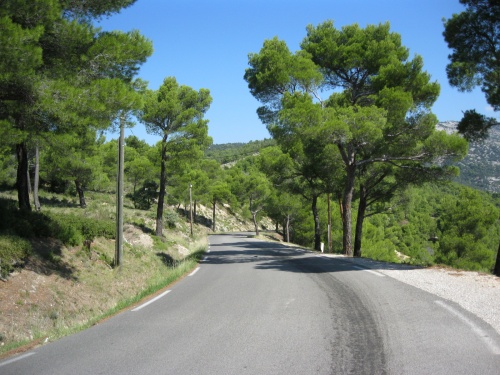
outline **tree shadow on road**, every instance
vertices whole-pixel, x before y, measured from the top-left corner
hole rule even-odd
[[[238,235],[230,234],[231,238],[243,239],[235,242],[230,241],[211,245],[211,252],[208,257],[207,262],[208,264],[254,263],[257,270],[276,270],[289,272],[312,273],[323,273],[370,270],[405,270],[422,269],[422,267],[401,264],[382,262],[366,258],[351,258],[340,255],[327,254],[311,251],[281,243],[255,240],[247,241],[248,235],[243,233]]]

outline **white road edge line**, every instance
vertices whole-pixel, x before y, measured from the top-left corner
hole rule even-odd
[[[197,272],[199,271],[200,267],[198,267],[187,276],[192,276]]]
[[[380,277],[385,277],[385,275],[376,271],[372,270],[357,266],[353,266],[353,268],[368,272],[376,275]]]
[[[168,290],[150,300],[147,302],[131,310],[132,311],[137,311],[143,308],[161,298],[170,292],[172,290]]]
[[[485,342],[491,352],[496,355],[500,355],[500,348],[497,344],[492,338],[488,336],[486,332],[478,326],[472,321],[453,307],[442,301],[436,299],[435,303],[444,308],[456,316],[470,327],[475,334],[481,339]]]
[[[0,367],[7,365],[12,363],[23,359],[33,355],[37,353],[34,352],[30,352],[19,356],[15,358],[9,359],[11,360],[7,360],[4,362],[0,363]]]

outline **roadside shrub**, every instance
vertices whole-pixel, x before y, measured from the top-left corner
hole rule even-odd
[[[114,222],[107,220],[98,220],[71,215],[63,215],[51,214],[50,216],[52,220],[52,229],[51,231],[54,237],[59,239],[67,245],[74,246],[82,244],[84,240],[92,240],[97,237],[114,238],[115,236],[115,227]]]
[[[362,250],[363,256],[369,258],[376,260],[388,262],[397,262],[398,260],[395,254],[394,248],[395,248],[394,244],[390,240],[385,240],[377,242],[372,242],[368,240],[365,241],[365,245]]]
[[[12,213],[16,211],[17,209],[15,201],[7,199],[0,199],[0,231],[5,231],[9,229],[12,221]]]
[[[24,238],[45,237],[50,230],[50,218],[46,215],[40,212],[26,211],[21,211],[17,209],[14,201],[11,201],[2,199],[0,202],[0,231],[20,236]]]
[[[32,252],[31,243],[27,240],[15,235],[0,235],[0,276],[4,278],[11,272],[16,265],[23,262]]]
[[[175,228],[178,221],[179,223],[180,219],[180,218],[178,213],[172,210],[166,210],[164,214],[165,222],[166,225],[171,229]]]
[[[61,215],[51,214],[51,223],[50,236],[58,239],[62,241],[65,245],[74,246],[78,245],[83,243],[84,238],[78,225],[78,218],[74,216],[70,215]]]
[[[65,245],[74,246],[82,244],[84,240],[88,240],[92,241],[95,237],[115,238],[115,223],[111,220],[99,220],[73,215],[27,211],[19,211],[15,201],[7,199],[0,199],[0,232],[13,236],[27,239],[32,238],[53,238],[61,240]]]

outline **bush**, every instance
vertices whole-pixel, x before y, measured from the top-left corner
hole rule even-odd
[[[28,239],[31,238],[55,238],[61,240],[65,245],[74,246],[82,244],[84,240],[92,240],[97,237],[115,238],[115,222],[108,220],[97,220],[74,215],[70,215],[27,211],[21,211],[17,209],[16,204],[13,200],[0,199],[0,232],[14,236]]]
[[[164,214],[165,222],[166,225],[171,229],[175,228],[178,221],[179,223],[180,219],[180,218],[177,212],[170,210],[166,210]]]
[[[65,245],[74,246],[78,245],[83,243],[84,237],[79,227],[78,222],[78,218],[74,216],[70,215],[61,215],[51,214],[51,227],[47,237],[53,237],[58,239],[62,241]]]
[[[386,239],[382,241],[372,242],[369,240],[365,240],[364,244],[362,251],[363,256],[369,258],[376,260],[388,262],[397,262],[398,260],[395,254],[394,248],[395,248],[394,244],[389,240]]]
[[[158,196],[157,189],[158,191],[158,184],[154,181],[150,181],[148,180],[143,183],[142,187],[137,190],[134,194],[128,194],[127,197],[131,198],[134,203],[134,207],[138,209],[146,210],[150,209],[154,201]]]
[[[0,235],[0,276],[5,277],[11,272],[16,265],[23,262],[32,252],[31,243],[27,240],[15,235]]]
[[[82,244],[84,240],[92,240],[97,237],[114,238],[115,236],[115,226],[113,221],[98,220],[71,215],[63,215],[51,214],[52,224],[51,232],[52,236],[59,239],[67,245],[74,246]]]

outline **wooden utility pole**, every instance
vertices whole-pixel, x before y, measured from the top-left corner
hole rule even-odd
[[[192,184],[190,184],[189,187],[190,205],[190,227],[191,237],[193,237],[193,219],[192,202]]]
[[[39,142],[37,139],[35,147],[35,168],[34,183],[33,192],[34,206],[36,211],[40,211],[41,207],[39,199],[39,167],[40,163],[39,158]]]
[[[123,114],[120,118],[120,135],[118,145],[118,165],[117,182],[116,221],[116,228],[115,257],[114,266],[118,267],[122,264],[123,246],[123,195],[124,173],[124,124],[125,120]]]
[[[327,194],[328,206],[328,252],[331,253],[332,251],[332,230],[331,211],[331,200],[330,193]]]

